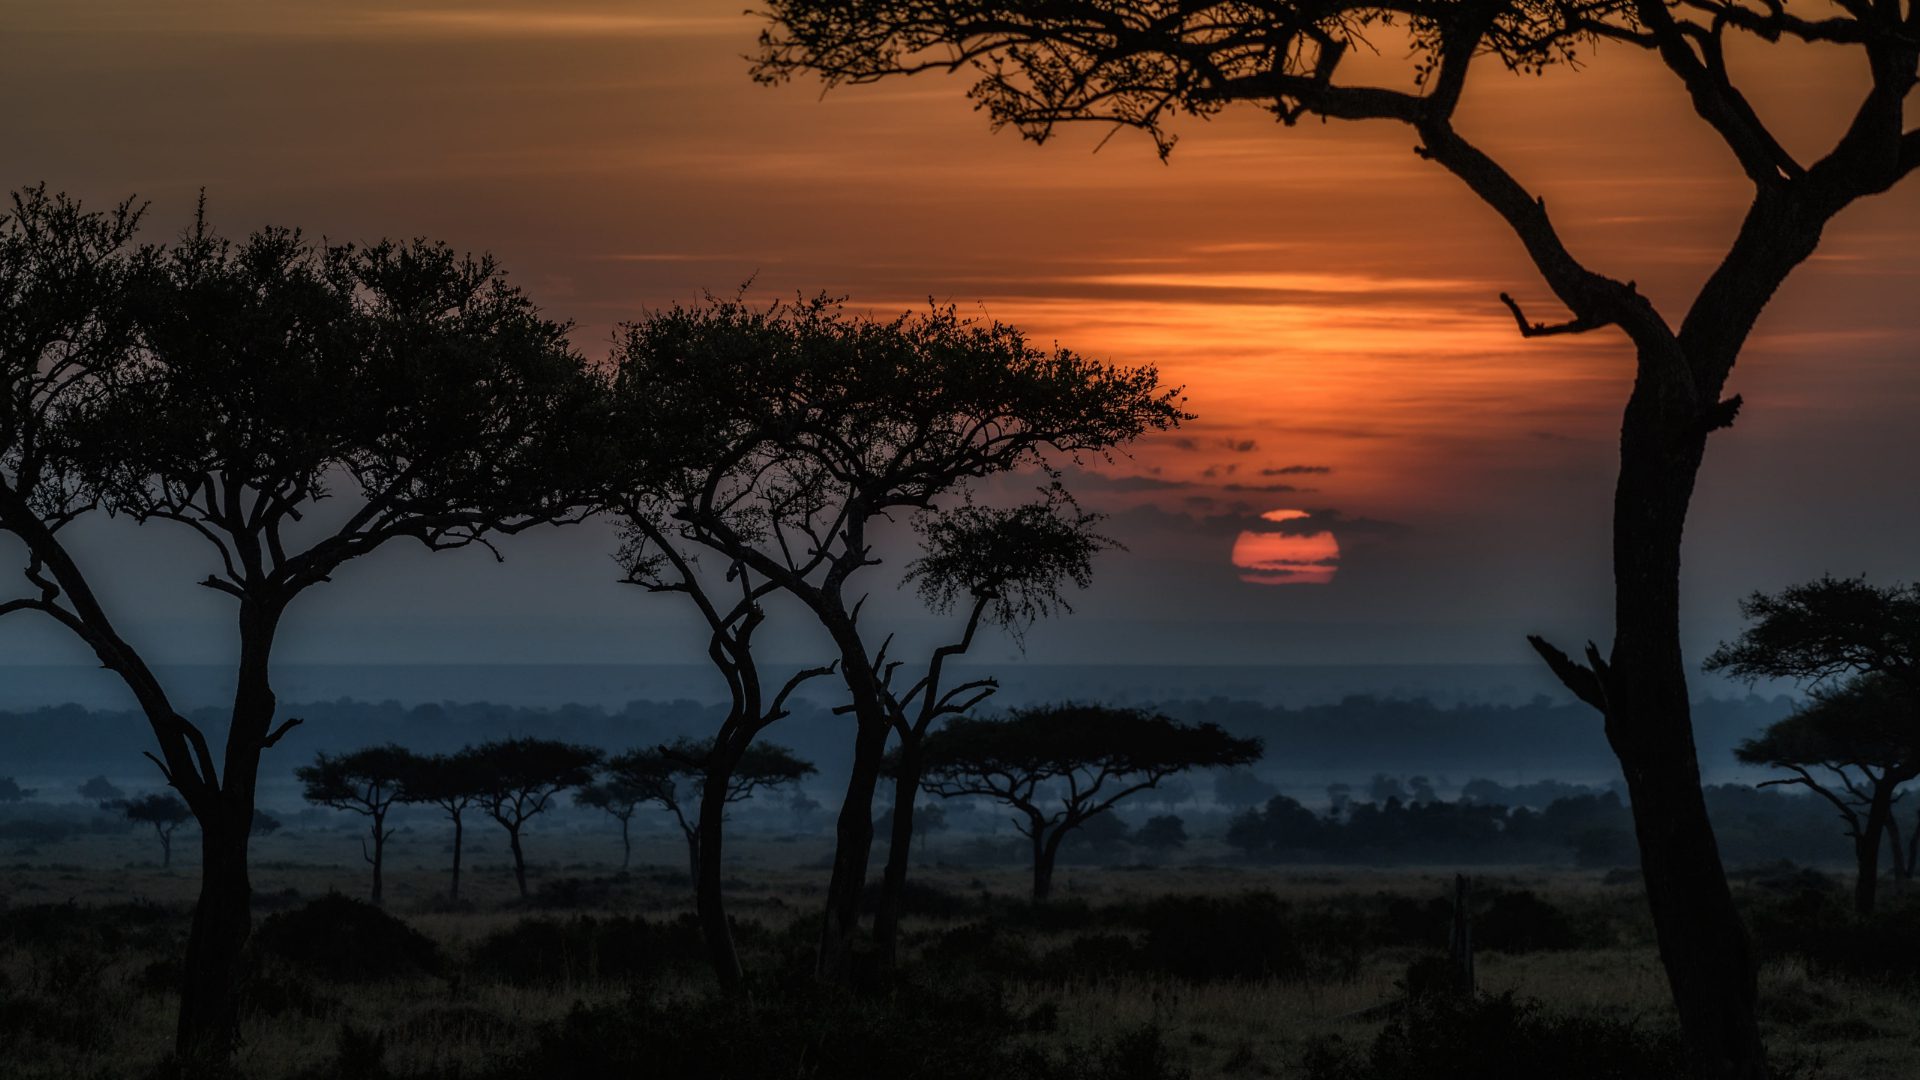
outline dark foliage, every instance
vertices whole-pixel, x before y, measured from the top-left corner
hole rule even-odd
[[[339,982],[360,983],[438,973],[443,962],[436,944],[403,921],[370,904],[335,894],[315,899],[304,906],[267,916],[253,936],[253,947],[260,956],[276,958],[312,976]]]
[[[526,918],[479,941],[468,961],[475,972],[518,985],[559,984],[572,985],[595,980],[620,981],[650,980],[669,970],[689,968],[705,962],[698,923],[687,915],[665,924],[629,916],[596,917],[580,916],[566,920]],[[750,939],[766,937],[756,924],[734,924],[735,933]]]

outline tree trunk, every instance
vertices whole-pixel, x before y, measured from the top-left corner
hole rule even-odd
[[[1879,869],[1880,848],[1892,815],[1891,800],[1891,785],[1883,778],[1874,787],[1868,811],[1859,833],[1855,838],[1857,869],[1855,892],[1855,911],[1858,916],[1870,916],[1875,909]]]
[[[1690,395],[1682,398],[1673,382],[1648,375],[1662,361],[1645,358],[1623,423],[1620,473],[1615,497],[1613,557],[1616,583],[1616,635],[1610,664],[1597,673],[1609,741],[1620,761],[1629,789],[1647,892],[1662,959],[1696,1071],[1715,1080],[1757,1080],[1767,1073],[1755,1012],[1757,985],[1748,940],[1731,896],[1704,801],[1690,719],[1690,701],[1679,633],[1679,578],[1683,527],[1708,428]]]
[[[450,881],[449,902],[457,903],[459,896],[459,890],[463,841],[463,829],[462,818],[459,813],[452,814],[454,827],[453,853]]]
[[[180,1062],[213,1070],[225,1065],[237,1042],[237,1005],[234,988],[241,955],[250,931],[250,884],[247,865],[248,824],[209,816],[201,821],[203,858],[201,891],[196,904],[183,969],[175,1051]]]
[[[623,845],[623,858],[621,869],[625,873],[630,867],[631,847],[629,823],[631,817],[624,817],[620,819]]]
[[[171,833],[156,822],[155,829],[163,849],[163,868],[170,868],[171,860]]]
[[[384,813],[378,813],[373,816],[372,876],[371,900],[374,905],[383,906],[383,863],[386,834],[384,828]]]
[[[921,774],[917,740],[910,750],[905,744],[897,764],[888,859],[884,871],[881,894],[874,922],[877,967],[882,977],[890,977],[897,966],[897,938],[912,848],[915,805]]]
[[[1063,823],[1048,834],[1037,821],[1033,828],[1033,902],[1040,903],[1050,900],[1058,851],[1069,828]]]
[[[520,897],[524,900],[529,896],[525,861],[521,844],[519,827],[517,825],[509,829],[510,848],[514,864],[515,876]]]
[[[872,806],[889,729],[884,722],[863,720],[859,722],[847,792],[837,822],[835,855],[829,883],[822,936],[816,967],[817,980],[850,986],[854,975],[854,951],[872,839]]]
[[[727,770],[713,769],[705,780],[698,815],[698,828],[687,834],[694,862],[696,911],[711,964],[722,991],[735,992],[744,984],[744,975],[726,915],[722,887],[722,865],[724,818],[729,778]]]

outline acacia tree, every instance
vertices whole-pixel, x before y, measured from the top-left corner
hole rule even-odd
[[[1841,0],[1821,18],[1802,18],[1774,0],[1286,0],[1195,5],[1187,0],[1053,0],[1043,3],[925,0],[771,0],[754,73],[766,82],[814,72],[832,86],[928,71],[971,72],[973,98],[993,120],[1038,141],[1074,121],[1135,128],[1150,134],[1163,158],[1173,147],[1172,121],[1251,103],[1290,125],[1305,119],[1397,122],[1415,134],[1419,156],[1452,174],[1504,221],[1570,317],[1560,322],[1532,322],[1506,293],[1501,296],[1523,337],[1618,330],[1636,353],[1636,377],[1623,419],[1613,530],[1615,604],[1612,648],[1588,647],[1584,664],[1537,638],[1532,642],[1562,682],[1598,711],[1627,778],[1661,955],[1694,1063],[1706,1075],[1752,1077],[1767,1072],[1755,1014],[1756,978],[1747,937],[1735,911],[1701,794],[1679,630],[1679,566],[1684,521],[1709,434],[1732,423],[1741,398],[1723,396],[1730,373],[1762,310],[1791,272],[1815,252],[1826,224],[1856,200],[1887,191],[1920,165],[1920,130],[1905,130],[1904,103],[1920,66],[1916,0]],[[1676,324],[1625,280],[1589,268],[1565,242],[1544,201],[1456,126],[1456,112],[1473,71],[1530,71],[1568,60],[1600,40],[1643,51],[1666,70],[1751,183],[1752,194],[1737,236]],[[1724,55],[1728,40],[1805,43],[1856,52],[1870,82],[1830,150],[1811,162],[1789,153],[1736,85]],[[1372,56],[1384,37],[1407,58],[1397,75],[1351,56]]]
[[[1161,387],[1155,370],[1098,364],[1061,349],[1037,350],[1010,326],[966,321],[947,308],[881,322],[852,318],[825,298],[758,309],[732,299],[670,309],[628,326],[616,349],[619,429],[641,435],[637,456],[658,471],[628,512],[665,559],[679,542],[717,554],[740,597],[734,606],[702,605],[715,631],[757,620],[763,599],[777,591],[795,599],[817,620],[833,645],[855,723],[852,764],[839,818],[815,975],[825,981],[849,982],[873,832],[873,800],[895,715],[887,703],[888,656],[861,627],[857,572],[876,563],[875,535],[883,522],[937,515],[973,481],[1061,456],[1102,452],[1183,419],[1175,391]]]
[[[299,720],[280,718],[270,672],[274,641],[294,599],[390,541],[412,541],[440,551],[570,515],[567,476],[588,454],[577,452],[597,390],[591,373],[566,342],[566,326],[542,318],[488,258],[464,257],[428,241],[321,247],[288,230],[265,230],[236,245],[217,237],[202,220],[172,247],[128,251],[138,215],[126,206],[98,215],[38,188],[14,196],[14,214],[0,225],[0,532],[23,546],[28,593],[0,604],[0,613],[35,611],[77,635],[132,691],[159,743],[153,759],[202,827],[202,883],[185,954],[176,1054],[188,1063],[224,1061],[236,1040],[235,976],[251,922],[247,853],[260,759]],[[120,631],[118,619],[65,539],[67,526],[94,509],[178,526],[207,543],[214,569],[200,583],[237,604],[236,690],[223,755],[173,704],[161,679]],[[349,495],[330,516],[321,504],[337,491]]]
[[[1189,726],[1145,711],[1093,705],[1067,704],[1012,711],[1006,719],[956,718],[926,738],[921,748],[924,790],[942,797],[989,797],[1018,810],[1014,827],[1032,843],[1032,897],[1037,903],[1049,898],[1056,858],[1064,837],[1128,797],[1157,786],[1162,780],[1189,769],[1246,765],[1261,757],[1261,740],[1235,738],[1212,724]]]
[[[641,805],[649,800],[646,792],[617,778],[588,784],[575,790],[573,800],[575,804],[601,810],[618,822],[623,846],[622,871],[629,869],[631,856],[630,821]]]
[[[485,788],[485,766],[471,748],[451,754],[439,754],[415,758],[410,769],[402,779],[400,796],[402,803],[435,805],[448,815],[453,827],[452,854],[448,896],[450,902],[458,903],[464,837],[463,812],[479,800]]]
[[[391,743],[336,756],[320,752],[313,764],[295,769],[295,776],[303,785],[303,797],[311,803],[367,816],[372,842],[371,849],[362,838],[363,857],[372,867],[371,901],[377,905],[383,903],[384,846],[393,833],[385,825],[390,808],[403,798],[405,781],[417,771],[420,759],[407,749]]]
[[[1883,837],[1892,841],[1896,871],[1904,864],[1893,810],[1900,786],[1920,775],[1920,729],[1912,696],[1901,683],[1882,675],[1858,676],[1836,689],[1818,692],[1812,703],[1769,726],[1761,736],[1744,741],[1734,752],[1741,762],[1788,770],[1794,777],[1767,781],[1759,785],[1793,784],[1803,786],[1829,801],[1840,815],[1854,844],[1857,867],[1855,906],[1858,914],[1869,915],[1874,910]],[[1816,768],[1833,778],[1824,783],[1813,775]]]
[[[479,808],[507,831],[519,894],[524,900],[529,894],[521,833],[527,821],[548,809],[559,793],[591,783],[603,755],[598,749],[552,740],[524,737],[492,741],[471,749]]]
[[[709,960],[723,988],[733,990],[742,985],[744,974],[725,914],[721,869],[726,806],[750,798],[756,791],[777,789],[816,773],[816,767],[781,745],[750,740],[767,726],[786,714],[785,697],[808,676],[830,673],[826,667],[795,676],[765,711],[756,713],[757,683],[749,646],[734,642],[724,654],[743,658],[734,668],[738,682],[736,702],[715,739],[705,742],[682,738],[669,745],[625,753],[608,762],[609,781],[670,812],[688,845],[689,870]]]
[[[148,794],[129,799],[117,799],[102,804],[102,809],[118,811],[130,822],[152,826],[162,847],[163,855],[163,867],[171,867],[171,836],[179,826],[193,818],[187,806],[171,793],[162,792]]]

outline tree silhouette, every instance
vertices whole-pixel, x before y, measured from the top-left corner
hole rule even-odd
[[[368,816],[372,842],[370,850],[362,839],[363,856],[372,868],[371,901],[377,905],[383,903],[384,848],[392,833],[385,825],[391,806],[402,800],[405,781],[415,773],[420,761],[411,751],[392,743],[335,756],[320,752],[313,764],[295,769],[295,776],[303,785],[303,797],[311,803]]]
[[[97,803],[101,803],[124,798],[126,793],[113,784],[102,774],[86,781],[77,787],[77,792],[84,798]]]
[[[38,792],[34,789],[28,789],[22,788],[14,777],[0,777],[0,803],[11,802],[20,802],[31,798]]]
[[[737,990],[745,977],[726,917],[721,884],[721,857],[726,806],[750,798],[756,791],[778,789],[815,773],[817,768],[781,745],[766,743],[731,744],[725,741],[752,727],[755,732],[767,726],[737,723],[731,715],[717,738],[709,743],[683,738],[665,746],[623,753],[607,763],[608,784],[635,793],[639,801],[654,803],[671,813],[688,846],[689,870],[710,961],[723,988]],[[773,707],[784,714],[780,700]]]
[[[1157,815],[1149,818],[1134,834],[1133,842],[1150,850],[1169,852],[1185,847],[1188,837],[1183,819],[1176,815]]]
[[[1531,321],[1511,296],[1500,296],[1524,338],[1618,329],[1636,351],[1636,379],[1624,414],[1614,509],[1615,636],[1609,653],[1591,645],[1582,664],[1539,638],[1532,642],[1563,683],[1600,713],[1628,781],[1658,942],[1691,1054],[1705,1075],[1754,1077],[1767,1071],[1755,1015],[1756,978],[1748,941],[1731,898],[1701,794],[1679,630],[1679,566],[1684,522],[1709,434],[1732,423],[1742,399],[1723,396],[1732,369],[1762,310],[1792,271],[1816,252],[1824,227],[1855,200],[1887,191],[1920,166],[1920,129],[1905,130],[1904,105],[1920,64],[1912,39],[1920,10],[1913,0],[1843,1],[1822,18],[1801,18],[1779,3],[1738,0],[1463,0],[1441,4],[1367,0],[1196,5],[1180,0],[1052,0],[1046,3],[934,2],[930,0],[771,0],[754,73],[766,82],[814,72],[832,86],[928,71],[971,72],[973,100],[1000,124],[1042,141],[1064,123],[1087,122],[1145,131],[1164,157],[1175,144],[1169,122],[1250,102],[1290,125],[1304,118],[1390,121],[1412,129],[1420,157],[1451,173],[1505,222],[1570,317],[1556,324]],[[1752,195],[1736,237],[1676,324],[1628,281],[1592,270],[1568,245],[1544,202],[1454,123],[1472,70],[1528,71],[1573,59],[1600,40],[1639,50],[1662,66],[1751,183]],[[1788,152],[1736,84],[1724,54],[1729,43],[1806,43],[1857,50],[1869,82],[1828,152],[1809,163]],[[1406,59],[1396,71],[1366,61],[1383,38]]]
[[[1768,727],[1761,736],[1744,741],[1735,752],[1741,762],[1791,771],[1793,778],[1766,781],[1761,786],[1792,784],[1804,786],[1834,804],[1854,841],[1857,866],[1855,905],[1858,914],[1872,914],[1875,903],[1882,838],[1891,838],[1897,871],[1905,866],[1892,808],[1899,786],[1920,775],[1920,711],[1907,687],[1883,674],[1856,677],[1838,688],[1817,693],[1812,703]],[[1833,778],[1823,784],[1812,771],[1822,769]]]
[[[1177,392],[1163,389],[1151,368],[1124,369],[1033,347],[1012,327],[963,320],[947,309],[880,322],[854,319],[828,299],[756,309],[734,299],[673,308],[628,326],[616,349],[619,430],[632,441],[627,455],[650,469],[623,509],[652,550],[633,556],[634,578],[664,588],[682,587],[694,574],[678,542],[718,554],[738,599],[730,608],[702,603],[723,672],[741,664],[741,651],[719,642],[764,617],[761,600],[777,591],[799,600],[832,640],[855,722],[854,755],[839,819],[815,975],[826,981],[848,982],[872,840],[873,800],[886,744],[900,712],[889,704],[887,648],[874,649],[858,621],[857,572],[875,563],[874,534],[884,522],[951,512],[970,482],[1060,456],[1106,452],[1148,430],[1178,423]],[[920,707],[953,705],[935,678],[924,681]],[[728,677],[758,694],[742,667]]]
[[[236,1040],[235,976],[251,922],[247,851],[260,759],[298,720],[279,718],[269,670],[276,636],[296,597],[391,541],[414,541],[434,551],[486,543],[489,535],[569,518],[573,470],[586,464],[595,379],[566,342],[566,326],[541,318],[488,258],[468,258],[426,241],[363,247],[314,245],[294,231],[267,229],[236,245],[214,235],[202,219],[172,247],[127,250],[139,215],[126,205],[101,215],[37,188],[14,195],[14,213],[0,225],[0,527],[26,548],[27,595],[0,603],[0,613],[36,611],[78,636],[133,692],[159,744],[155,762],[202,826],[202,884],[186,949],[176,1051],[186,1063],[224,1062]],[[236,602],[238,634],[236,685],[222,762],[199,727],[180,713],[64,539],[66,527],[93,509],[179,526],[208,544],[214,568],[200,583]],[[314,504],[339,493],[351,497],[336,515],[318,514]]]
[[[576,789],[573,796],[574,804],[602,810],[619,823],[623,848],[622,871],[629,869],[631,857],[630,821],[640,806],[650,800],[646,792],[621,780],[614,779],[591,783]]]
[[[449,902],[458,903],[463,846],[463,816],[468,807],[479,801],[488,780],[485,764],[470,747],[450,755],[441,754],[415,758],[412,768],[402,781],[401,801],[410,804],[432,804],[447,814],[453,826],[452,857],[448,896]]]
[[[598,749],[558,741],[533,738],[511,738],[493,741],[471,749],[478,790],[476,804],[507,831],[519,894],[524,900],[529,894],[521,833],[527,821],[550,808],[555,795],[591,783],[602,756]]]
[[[171,837],[179,826],[193,818],[187,806],[171,793],[160,792],[147,794],[128,799],[113,800],[102,804],[102,809],[118,811],[131,823],[150,825],[154,830],[163,850],[163,867],[171,867]]]
[[[1037,902],[1049,898],[1056,857],[1064,837],[1121,801],[1187,769],[1247,765],[1261,757],[1260,740],[1235,738],[1211,723],[1191,727],[1144,711],[1092,705],[1066,704],[1013,711],[1007,719],[956,718],[929,736],[921,747],[924,790],[944,798],[982,796],[1000,800],[1018,811],[1013,824],[1032,843],[1032,898]]]

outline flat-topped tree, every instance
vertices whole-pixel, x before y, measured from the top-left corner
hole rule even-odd
[[[463,817],[466,810],[478,802],[485,788],[486,768],[472,748],[454,753],[417,757],[401,784],[401,801],[410,804],[426,804],[435,806],[448,816],[453,827],[452,856],[448,894],[449,902],[458,902],[464,838]]]
[[[647,792],[617,779],[610,779],[591,783],[576,789],[572,801],[577,805],[599,810],[611,817],[619,824],[623,850],[621,870],[625,872],[630,867],[631,855],[630,823],[640,806],[649,801]]]
[[[784,715],[784,697],[798,682],[791,682],[767,712],[753,712],[752,677],[742,671],[736,704],[714,740],[704,742],[683,737],[668,745],[623,753],[607,762],[605,786],[668,810],[687,842],[690,877],[711,965],[723,988],[736,989],[745,978],[726,918],[721,873],[726,807],[764,790],[775,790],[816,773],[816,767],[779,744],[751,741],[757,733]]]
[[[185,804],[173,794],[161,791],[126,799],[111,800],[102,804],[102,809],[120,812],[129,822],[152,826],[163,851],[163,867],[171,867],[171,837],[179,826],[191,820],[193,816]]]
[[[1679,573],[1682,530],[1709,434],[1732,423],[1741,398],[1723,398],[1732,369],[1762,310],[1792,271],[1816,252],[1825,226],[1854,201],[1889,190],[1920,166],[1920,129],[1905,128],[1905,103],[1920,68],[1920,0],[1843,0],[1809,18],[1774,0],[1301,0],[1214,4],[1175,0],[1058,0],[1000,3],[971,0],[771,0],[754,74],[767,82],[813,73],[834,87],[923,72],[964,72],[973,78],[971,97],[993,121],[1039,142],[1073,122],[1144,131],[1164,158],[1174,147],[1173,122],[1247,103],[1291,126],[1303,119],[1395,122],[1411,131],[1419,155],[1465,184],[1513,234],[1569,317],[1559,322],[1531,321],[1512,297],[1501,298],[1524,337],[1618,330],[1636,353],[1636,378],[1624,414],[1612,528],[1616,597],[1612,649],[1589,648],[1584,664],[1535,638],[1536,649],[1577,696],[1600,712],[1629,784],[1656,933],[1685,1036],[1699,1072],[1750,1078],[1767,1072],[1755,1014],[1756,980],[1750,949],[1727,886],[1700,787],[1679,629]],[[1664,314],[1627,279],[1592,270],[1568,244],[1543,200],[1456,125],[1458,106],[1475,73],[1531,72],[1574,59],[1601,41],[1642,52],[1665,71],[1702,123],[1688,137],[1722,145],[1752,187],[1739,231],[1684,313]],[[1817,160],[1791,154],[1737,85],[1725,51],[1785,43],[1845,50],[1859,57],[1865,89],[1831,118],[1843,132]]]
[[[1744,741],[1734,753],[1742,763],[1791,771],[1793,777],[1766,781],[1759,786],[1802,785],[1834,805],[1854,843],[1857,867],[1855,903],[1858,914],[1871,914],[1875,905],[1882,839],[1891,839],[1897,873],[1905,868],[1893,807],[1900,786],[1920,775],[1920,711],[1910,690],[1900,682],[1883,675],[1858,676],[1837,687],[1816,691],[1812,702],[1769,726],[1760,736]]]
[[[624,511],[663,552],[683,544],[715,553],[739,599],[707,616],[710,626],[744,625],[774,590],[788,594],[809,610],[831,640],[855,721],[854,750],[827,893],[816,975],[827,981],[849,981],[872,837],[872,805],[886,743],[896,727],[886,694],[887,656],[859,623],[861,570],[876,563],[873,534],[880,524],[938,514],[981,478],[1083,454],[1104,454],[1149,430],[1168,428],[1183,419],[1177,392],[1161,386],[1154,369],[1097,363],[1063,349],[1036,349],[1013,327],[962,319],[947,308],[881,322],[851,317],[829,299],[757,308],[731,299],[665,310],[627,327],[616,349],[616,414],[631,455],[651,468]]]
[[[1032,897],[1037,903],[1049,898],[1056,857],[1064,837],[1120,802],[1188,769],[1248,765],[1262,754],[1261,740],[1235,738],[1213,724],[1187,725],[1145,711],[1093,705],[1066,704],[1012,711],[1006,719],[956,718],[926,738],[920,749],[923,789],[941,797],[989,797],[1015,808],[1014,827],[1032,843]]]
[[[598,749],[559,741],[534,738],[511,738],[482,744],[469,750],[477,786],[476,804],[507,832],[519,893],[524,900],[529,894],[521,831],[529,820],[549,809],[559,793],[591,783],[603,755]]]
[[[218,238],[202,222],[171,247],[126,254],[129,214],[88,216],[62,201],[27,192],[0,236],[0,371],[9,382],[0,395],[0,530],[24,545],[29,593],[0,605],[0,612],[37,611],[73,632],[132,690],[156,736],[159,767],[202,826],[202,883],[185,957],[176,1053],[190,1063],[225,1059],[236,1039],[235,973],[251,925],[247,855],[260,757],[298,721],[280,718],[270,676],[274,642],[295,597],[393,540],[444,551],[573,514],[568,478],[586,460],[595,378],[566,341],[566,326],[543,318],[491,262],[423,241],[355,247],[315,245],[291,230],[264,230],[237,244]],[[174,524],[206,542],[213,566],[201,583],[236,602],[238,642],[231,721],[222,754],[171,703],[163,683],[119,629],[118,616],[63,539],[66,525],[96,507],[146,523]]]
[[[420,759],[407,749],[390,743],[341,755],[318,754],[313,764],[297,768],[294,775],[303,785],[303,798],[312,803],[367,816],[372,847],[362,838],[363,856],[372,869],[371,901],[376,905],[383,903],[383,874],[385,845],[393,832],[385,826],[390,808],[403,798],[405,781],[420,767]]]

